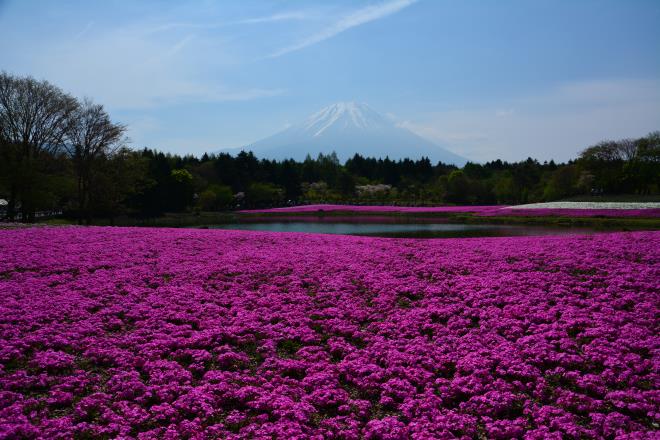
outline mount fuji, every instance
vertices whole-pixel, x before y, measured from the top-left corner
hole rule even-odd
[[[314,158],[320,153],[328,154],[335,151],[342,162],[357,153],[365,157],[400,159],[406,158],[417,159],[426,156],[433,162],[441,161],[461,166],[466,163],[466,159],[397,125],[371,108],[365,103],[341,102],[329,106],[312,115],[301,123],[291,126],[280,132],[245,147],[259,157],[279,160],[291,158],[302,161],[308,153]]]

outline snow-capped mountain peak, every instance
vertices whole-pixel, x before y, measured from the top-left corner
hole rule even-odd
[[[350,129],[367,129],[380,127],[387,125],[387,121],[365,103],[358,103],[352,102],[340,102],[324,108],[311,116],[301,124],[305,131],[309,131],[313,137],[317,137],[333,126],[343,130]]]
[[[357,153],[365,157],[400,159],[405,158],[418,159],[425,156],[434,161],[439,161],[461,165],[465,163],[465,159],[430,141],[423,138],[404,128],[398,126],[392,121],[378,113],[365,103],[351,102],[339,102],[326,107],[313,114],[300,123],[292,125],[280,132],[245,147],[259,157],[277,159],[293,158],[301,161],[308,155],[316,156],[320,153],[328,154],[335,151],[341,160],[345,160]]]

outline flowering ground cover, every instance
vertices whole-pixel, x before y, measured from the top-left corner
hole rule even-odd
[[[631,439],[658,438],[659,416],[660,232],[643,232],[590,235],[433,240],[406,240],[342,236],[209,230],[71,227],[0,230],[0,438],[138,438],[377,439],[522,438],[533,439],[626,438]]]
[[[544,217],[548,216],[575,217],[635,217],[656,218],[660,217],[660,208],[657,203],[607,203],[599,202],[595,203],[569,202],[553,202],[525,205],[511,206],[495,205],[469,206],[404,207],[400,206],[336,205],[307,205],[279,208],[248,210],[239,211],[240,213],[251,214],[304,213],[308,214],[326,212],[367,213],[439,214],[468,213],[480,216],[523,216]]]
[[[262,213],[307,213],[330,212],[382,213],[463,213],[477,213],[494,211],[503,207],[495,205],[475,206],[446,206],[424,207],[413,207],[378,205],[343,205],[321,204],[304,205],[288,207],[264,209],[244,210],[238,212],[255,214]]]

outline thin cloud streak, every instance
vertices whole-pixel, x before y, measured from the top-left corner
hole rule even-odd
[[[263,23],[283,21],[292,20],[305,20],[310,18],[310,14],[306,12],[302,11],[293,11],[289,12],[279,13],[268,16],[252,18],[245,19],[232,22],[231,24],[258,24]]]
[[[145,29],[142,33],[147,35],[170,31],[178,29],[214,29],[222,27],[227,25],[227,23],[208,23],[202,24],[198,23],[176,22],[171,22],[169,23],[164,23],[156,25],[150,28]]]
[[[259,24],[286,21],[307,20],[313,16],[307,11],[290,11],[264,16],[230,21],[211,23],[174,22],[158,24],[144,31],[145,34],[152,34],[180,29],[189,29],[206,30],[217,29],[234,25],[244,25]]]
[[[303,49],[333,37],[345,31],[369,22],[377,20],[398,12],[416,2],[418,0],[395,0],[365,7],[358,10],[342,18],[330,26],[315,34],[297,43],[281,49],[267,56],[267,58],[276,58],[289,53]]]
[[[80,39],[82,37],[90,31],[93,27],[95,23],[94,21],[89,21],[86,25],[74,38],[76,40]]]
[[[172,56],[179,52],[180,51],[191,41],[196,37],[193,35],[188,35],[179,41],[171,47],[167,53],[167,56]]]
[[[216,102],[227,101],[243,101],[278,96],[282,95],[286,93],[286,89],[266,89],[255,88],[251,89],[238,91],[231,91],[211,93],[210,96],[211,100]]]

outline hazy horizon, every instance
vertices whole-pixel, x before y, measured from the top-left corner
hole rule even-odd
[[[197,154],[250,145],[303,120],[320,109],[339,101],[365,102],[399,126],[473,161],[538,159],[563,161],[575,157],[582,148],[604,139],[639,137],[660,128],[660,2],[650,1],[504,1],[500,2],[415,0],[275,2],[241,1],[132,2],[125,0],[106,2],[64,1],[60,2],[0,0],[1,52],[0,70],[46,80],[79,97],[87,96],[106,107],[114,119],[128,125],[133,148],[148,147],[179,154]]]

